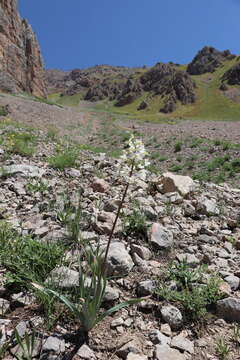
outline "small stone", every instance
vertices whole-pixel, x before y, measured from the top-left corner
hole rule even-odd
[[[204,198],[198,201],[197,208],[199,212],[208,216],[217,215],[219,215],[220,211],[218,207],[217,206],[216,200],[212,199]]]
[[[154,291],[156,287],[156,285],[154,281],[150,280],[144,280],[146,281],[142,281],[138,284],[137,291],[138,296],[146,296],[151,295]]]
[[[182,327],[183,321],[182,315],[179,309],[173,306],[169,305],[170,306],[163,306],[161,309],[161,314],[164,321],[168,323],[173,330],[177,330]]]
[[[55,284],[57,287],[62,288],[70,288],[74,287],[79,286],[79,273],[64,266],[61,266],[51,271],[48,277],[45,282],[46,283],[50,283],[48,282]]]
[[[177,348],[178,349],[182,351],[186,351],[193,355],[194,351],[194,346],[193,342],[180,335],[174,336],[171,342],[171,347]]]
[[[9,311],[10,307],[10,302],[8,300],[0,298],[0,315],[4,315],[5,314]]]
[[[15,329],[18,333],[20,337],[23,337],[27,331],[27,322],[25,321],[21,321],[16,327]]]
[[[72,177],[76,177],[77,178],[81,177],[81,172],[78,170],[73,168],[69,168],[71,169],[68,169],[64,172],[67,172],[65,173]]]
[[[197,266],[200,262],[200,260],[193,254],[186,253],[182,254],[177,254],[176,257],[179,262],[187,261],[186,262],[187,264],[191,266]]]
[[[98,233],[108,235],[111,233],[112,229],[115,219],[116,215],[114,213],[110,212],[103,211],[98,215],[96,223],[94,224],[94,228]],[[118,233],[120,232],[122,228],[121,221],[122,220],[118,219],[114,232],[114,233]]]
[[[108,255],[107,260],[107,269],[108,275],[113,276],[111,275],[118,276],[124,276],[128,274],[131,270],[134,265],[133,261],[132,261],[131,257],[122,242],[113,242],[110,246]]]
[[[172,335],[171,326],[170,328],[169,324],[161,324],[161,331],[164,335],[169,336],[171,337]]]
[[[96,358],[95,354],[94,354],[93,350],[91,350],[88,346],[84,344],[84,345],[81,346],[77,353],[77,355],[81,358],[79,359],[90,360],[95,360]]]
[[[131,247],[131,253],[135,253],[139,256],[144,260],[148,260],[152,257],[152,253],[151,252],[147,247],[141,246],[134,244],[132,244]]]
[[[124,324],[124,322],[123,318],[120,317],[115,319],[111,322],[111,328],[115,328]]]
[[[132,353],[129,353],[126,359],[127,360],[148,360],[148,358],[146,356],[137,354],[130,352]]]
[[[231,295],[231,289],[230,285],[226,282],[225,281],[221,281],[219,285],[219,289],[222,293],[227,295]]]
[[[159,330],[155,329],[149,333],[149,337],[152,343],[155,344],[165,345],[167,344],[169,345],[171,341],[171,338],[162,334]]]
[[[107,192],[107,191],[109,187],[109,185],[106,181],[102,179],[96,178],[92,184],[91,185],[92,188],[94,192],[98,192],[103,193]]]
[[[154,360],[186,360],[186,358],[184,354],[181,354],[178,350],[172,349],[168,346],[170,345],[156,345],[154,353]]]
[[[36,166],[33,166],[25,164],[19,164],[15,165],[3,166],[1,171],[0,172],[0,176],[5,175],[5,174],[12,175],[19,174],[25,177],[42,177],[45,172],[45,170]]]
[[[49,336],[45,342],[44,342],[42,347],[42,351],[51,351],[55,352],[59,354],[64,352],[65,350],[65,341],[62,339],[57,338],[59,337]]]
[[[230,285],[231,289],[231,290],[236,291],[239,287],[240,283],[240,279],[236,276],[232,275],[230,275],[226,277],[225,278],[224,280]]]
[[[152,225],[150,238],[151,243],[156,249],[161,250],[168,250],[172,248],[173,244],[173,235],[171,231],[170,230],[166,230],[166,228],[161,225],[157,223],[155,223]]]
[[[140,344],[138,344],[138,342],[134,340],[132,340],[124,345],[119,349],[116,351],[116,355],[122,358],[122,359],[126,359],[129,353],[139,354],[140,353],[139,348]]]
[[[120,295],[120,291],[118,289],[114,288],[111,287],[107,285],[105,291],[103,300],[107,302],[111,302],[116,300],[119,299]]]

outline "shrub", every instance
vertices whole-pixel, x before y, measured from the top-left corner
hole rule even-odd
[[[77,164],[76,163],[78,156],[78,152],[73,148],[69,148],[60,153],[59,153],[49,158],[49,163],[52,167],[60,170],[64,170],[66,168],[73,167]]]
[[[182,148],[182,143],[181,142],[177,142],[174,147],[174,152],[177,153],[175,152],[180,152]]]
[[[5,143],[8,152],[13,154],[17,154],[25,156],[30,156],[34,153],[35,149],[36,140],[36,136],[29,132],[28,133],[10,132],[7,136]]]
[[[124,216],[123,219],[123,232],[125,236],[130,236],[139,237],[145,239],[147,238],[147,232],[148,228],[147,223],[147,219],[140,207],[138,203],[135,203],[135,206],[133,210],[130,214]]]
[[[64,250],[62,246],[51,243],[44,243],[32,238],[28,236],[21,236],[5,222],[0,222],[0,246],[1,250],[0,255],[0,262],[9,272],[9,280],[22,283],[27,280],[38,281],[43,282],[51,270],[56,267],[56,265],[62,261]]]
[[[219,288],[220,279],[215,276],[211,277],[207,284],[202,284],[200,283],[206,267],[200,267],[197,269],[191,269],[187,263],[184,261],[178,264],[176,263],[171,264],[168,271],[167,280],[175,280],[177,284],[177,290],[170,290],[165,284],[161,282],[156,294],[162,298],[172,302],[177,302],[184,310],[186,320],[191,321],[203,321],[209,308],[213,305],[215,305],[218,300],[222,298],[222,295]]]

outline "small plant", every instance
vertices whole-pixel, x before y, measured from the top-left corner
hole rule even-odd
[[[5,145],[6,147],[8,152],[14,154],[19,154],[25,156],[32,156],[35,150],[36,138],[31,132],[25,132],[21,133],[17,132],[13,131],[15,132],[10,132],[7,136],[5,141]]]
[[[56,129],[53,127],[49,127],[48,129],[47,136],[50,140],[55,141],[56,141],[58,136],[58,132],[57,129]]]
[[[76,163],[78,156],[78,152],[76,149],[72,148],[68,148],[60,152],[59,152],[55,155],[49,158],[49,163],[51,167],[61,170],[65,170],[63,169],[73,167],[77,164]]]
[[[21,356],[16,354],[15,355],[16,359],[19,360],[31,360],[35,357],[33,355],[34,351],[34,347],[36,342],[36,336],[35,332],[31,332],[33,333],[30,335],[26,332],[23,339],[20,336],[17,330],[15,328],[15,337],[17,342],[21,349],[22,354]]]
[[[238,347],[239,349],[240,345],[240,325],[238,324],[236,325],[234,325],[233,332],[233,341],[237,348]]]
[[[189,288],[192,284],[193,283],[199,280],[201,280],[203,274],[204,268],[205,267],[201,267],[194,269],[190,268],[190,267],[187,263],[186,259],[184,259],[184,260],[178,263],[179,262],[174,262],[170,264],[169,269],[169,277],[171,280],[175,280],[181,286],[185,288]]]
[[[41,242],[28,236],[21,236],[5,222],[0,222],[0,246],[1,250],[0,255],[0,263],[9,271],[8,276],[8,282],[21,283],[30,279],[33,281],[43,281],[52,269],[63,260],[64,248],[57,244]]]
[[[47,182],[46,182],[42,180],[31,180],[26,186],[27,191],[34,193],[38,192],[42,193],[48,190],[48,186]]]
[[[184,165],[180,164],[174,164],[170,167],[170,171],[174,172],[178,172],[182,170],[184,167]]]
[[[123,231],[125,236],[130,236],[139,237],[145,239],[147,238],[147,229],[148,231],[147,219],[140,207],[138,203],[135,203],[135,206],[133,210],[129,215],[125,215],[123,218]]]
[[[81,204],[81,192],[79,192],[78,204],[75,210],[75,211],[69,219],[68,219],[67,224],[67,228],[69,235],[71,241],[77,242],[80,240],[81,230],[83,214]]]
[[[175,144],[174,149],[175,154],[176,152],[180,152],[182,148],[182,142],[179,141]]]
[[[8,115],[8,111],[7,106],[0,106],[0,116],[7,116]]]
[[[167,277],[168,280],[176,280],[177,290],[171,290],[163,283],[156,292],[159,297],[170,301],[179,303],[179,305],[183,307],[186,319],[195,322],[200,320],[204,321],[208,310],[212,305],[216,304],[217,301],[223,297],[219,289],[219,285],[220,279],[213,277],[209,280],[207,284],[199,284],[205,271],[205,267],[203,265],[197,269],[190,269],[185,260],[183,262],[170,264]]]
[[[66,305],[71,312],[80,322],[85,337],[85,341],[88,342],[89,331],[99,322],[112,313],[117,311],[122,308],[140,301],[140,299],[129,300],[119,304],[104,312],[100,310],[103,300],[107,283],[107,259],[111,242],[117,222],[131,182],[134,181],[133,175],[134,169],[141,169],[149,164],[144,158],[146,154],[143,144],[140,140],[135,140],[133,136],[129,140],[128,147],[124,152],[121,158],[121,165],[119,173],[125,179],[126,183],[125,189],[118,207],[117,213],[108,239],[107,245],[103,253],[99,246],[92,247],[89,243],[82,247],[85,263],[84,265],[82,261],[79,262],[79,284],[75,298],[72,299],[54,290],[46,288],[36,283],[32,282],[33,287],[44,293],[53,295]],[[87,278],[90,278],[90,285]]]
[[[66,227],[68,234],[68,238],[75,243],[78,243],[80,240],[81,230],[84,227],[88,226],[89,218],[86,213],[82,211],[81,200],[82,202],[82,190],[75,196],[78,196],[78,201],[76,205],[72,204],[69,194],[63,194],[63,209],[57,211],[57,218],[60,223]]]
[[[217,343],[216,346],[216,352],[219,357],[220,360],[225,360],[227,359],[230,352],[230,348],[226,343],[224,340],[225,339],[220,338]]]
[[[189,146],[191,148],[196,148],[202,144],[204,140],[200,138],[194,138],[192,142]]]

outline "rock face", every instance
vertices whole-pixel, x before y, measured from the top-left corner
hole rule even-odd
[[[183,71],[176,70],[175,66],[168,64],[158,63],[141,77],[141,82],[145,91],[150,91],[157,95],[166,96],[165,103],[164,107],[160,111],[167,113],[175,110],[177,101],[180,101],[183,105],[194,103],[196,98],[194,89],[195,87],[195,83],[187,73]]]
[[[221,52],[217,50],[213,47],[206,46],[201,50],[199,51],[187,68],[187,72],[192,75],[198,75],[203,74],[209,72],[213,72],[221,65],[223,61],[230,58],[235,56],[231,54],[229,50],[224,50],[226,51]]]
[[[239,85],[240,83],[240,64],[238,64],[231,67],[228,71],[227,70],[223,76],[222,81],[226,80],[227,83],[231,85]]]
[[[18,13],[17,4],[18,6],[17,0],[1,0],[0,5],[0,89],[5,92],[9,92],[13,93],[23,91],[31,93],[37,96],[45,96],[45,87],[43,79],[43,64],[39,45],[35,35],[31,27],[26,20],[21,19]]]

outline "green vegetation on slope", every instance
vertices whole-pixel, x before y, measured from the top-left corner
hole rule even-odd
[[[178,101],[177,108],[173,113],[168,114],[164,114],[158,111],[164,104],[165,98],[161,96],[152,96],[151,92],[146,92],[130,104],[120,107],[115,107],[114,102],[105,100],[97,103],[92,103],[92,109],[98,111],[108,112],[127,116],[131,118],[135,118],[147,121],[161,122],[166,120],[185,119],[218,120],[233,120],[235,121],[240,119],[240,95],[233,99],[229,97],[222,91],[219,88],[223,74],[234,65],[240,62],[238,57],[230,60],[226,60],[214,73],[206,73],[202,75],[193,75],[192,77],[196,84],[197,101],[193,104],[183,105]],[[53,94],[49,95],[49,99],[62,105],[73,106],[81,106],[81,101],[84,97],[84,92],[70,96],[61,96],[58,94]],[[137,110],[140,104],[145,99],[149,104],[147,108],[141,111]],[[240,86],[236,85],[232,86],[227,85],[229,89],[233,88],[238,89],[240,93]],[[147,70],[141,69],[143,71],[134,73],[134,77],[139,77],[142,72]],[[186,64],[178,67],[179,70],[186,70]]]

